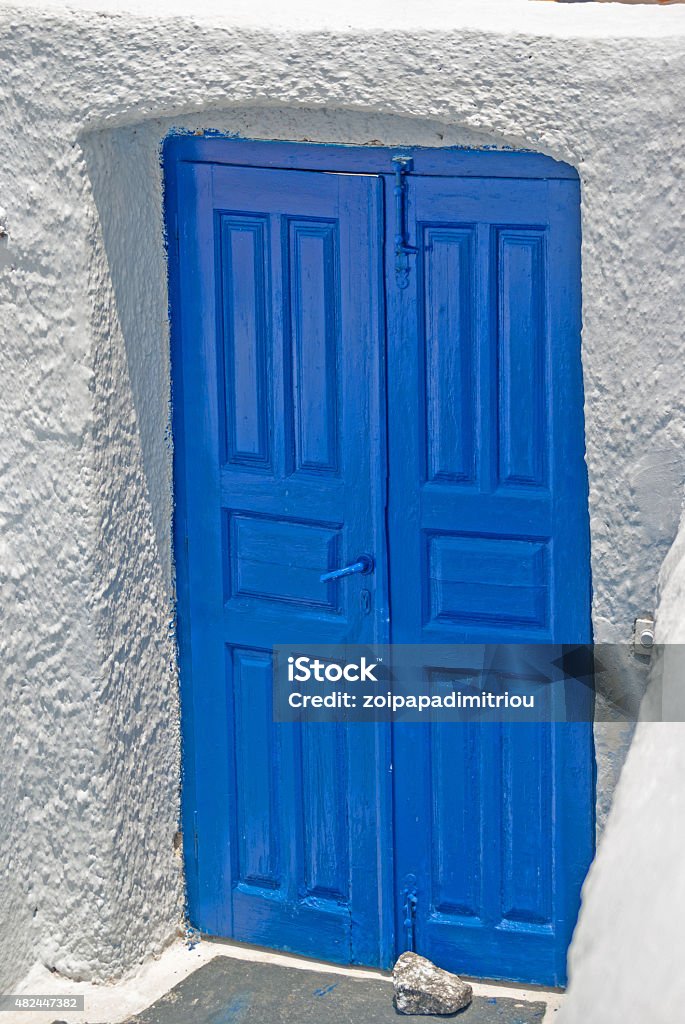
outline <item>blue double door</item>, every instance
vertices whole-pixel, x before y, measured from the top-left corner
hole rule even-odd
[[[270,649],[277,643],[584,643],[590,639],[588,531],[579,335],[579,184],[570,169],[544,158],[419,152],[398,196],[391,152],[243,144],[217,139],[174,139],[165,152],[172,297],[178,609],[184,751],[184,843],[190,919],[201,931],[339,962],[387,966],[408,944],[445,967],[473,975],[560,984],[593,836],[592,738],[589,724],[274,724]],[[375,572],[321,584],[319,576],[365,553],[373,557]],[[396,237],[413,248],[398,259]]]

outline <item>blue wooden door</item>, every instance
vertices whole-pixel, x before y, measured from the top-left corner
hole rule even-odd
[[[185,678],[184,736],[195,757],[185,759],[185,847],[191,919],[206,932],[345,962],[377,963],[383,957],[378,864],[384,826],[381,791],[389,749],[381,730],[333,724],[274,726],[271,708],[271,649],[274,643],[368,641],[382,638],[386,623],[383,517],[385,484],[381,375],[382,305],[379,294],[381,247],[380,182],[377,177],[253,169],[187,162],[176,167],[179,324],[175,380],[180,647]],[[322,586],[319,576],[362,553],[374,553],[373,602],[360,599],[368,580],[357,576]]]
[[[271,710],[271,648],[278,643],[576,643],[590,640],[588,531],[579,335],[579,195],[574,173],[543,157],[415,152],[404,203],[397,204],[390,151],[240,143],[215,139],[174,139],[167,145],[167,204],[172,294],[177,569],[184,745],[184,843],[190,920],[203,931],[338,961],[388,966],[408,944],[448,968],[476,975],[562,984],[566,952],[592,847],[592,746],[590,725],[274,725]],[[321,585],[320,573],[357,559],[371,554],[376,572]],[[398,278],[394,249],[398,233],[415,249]]]
[[[590,642],[589,539],[579,336],[579,198],[577,180],[458,179],[408,176],[408,229],[418,250],[407,288],[389,290],[389,531],[393,642],[424,644],[569,644]],[[444,966],[469,974],[563,984],[566,952],[577,913],[580,887],[592,852],[592,727],[584,724],[469,724],[401,725],[394,731],[395,845],[398,889],[410,896],[397,902],[397,929],[401,939]],[[427,667],[434,681],[451,676],[439,663]]]

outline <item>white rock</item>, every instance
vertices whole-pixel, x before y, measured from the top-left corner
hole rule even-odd
[[[411,1015],[444,1015],[453,1014],[469,1005],[472,999],[472,988],[457,976],[439,968],[427,959],[415,953],[407,951],[398,958],[393,970],[393,979],[396,1010],[400,1013]]]

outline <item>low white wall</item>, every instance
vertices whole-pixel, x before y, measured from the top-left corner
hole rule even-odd
[[[34,959],[72,976],[101,980],[115,977],[170,940],[182,916],[182,878],[171,846],[178,815],[179,762],[170,523],[168,338],[158,155],[160,141],[172,126],[219,129],[253,137],[375,144],[497,144],[532,148],[576,165],[582,181],[584,326],[583,339],[596,639],[627,643],[634,614],[653,606],[656,571],[675,531],[684,471],[682,288],[685,239],[679,184],[685,164],[685,138],[676,130],[685,94],[685,10],[533,3],[528,0],[467,0],[411,5],[317,4],[211,3],[197,17],[177,14],[188,3],[156,0],[142,17],[122,2],[55,2],[0,7],[0,78],[10,99],[0,116],[3,137],[2,196],[10,234],[0,241],[2,344],[0,348],[0,466],[3,472],[0,596],[4,617],[0,666],[3,688],[0,988],[6,991]],[[623,742],[608,733],[609,755]]]
[[[685,521],[662,569],[656,640],[664,646],[654,667],[643,713],[645,718],[657,716],[663,700],[665,713],[678,721],[640,721],[623,770],[601,846],[585,883],[581,913],[571,946],[569,991],[558,1024],[646,1024],[669,1024],[682,1019],[685,1002],[685,928],[685,871],[682,864],[685,845],[685,602]]]

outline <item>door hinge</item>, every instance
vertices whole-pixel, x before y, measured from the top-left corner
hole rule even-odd
[[[403,925],[404,929],[405,949],[411,951],[415,951],[416,945],[416,915],[418,898],[417,891],[416,877],[412,874],[408,874],[405,878],[404,882],[404,886],[402,894],[404,899],[403,906]]]
[[[409,256],[417,254],[418,248],[408,243],[407,211],[407,188],[406,177],[413,168],[413,158],[402,155],[392,157],[395,176],[395,184],[394,191],[396,203],[395,265],[396,282],[399,288],[404,289],[408,286],[410,269]]]

